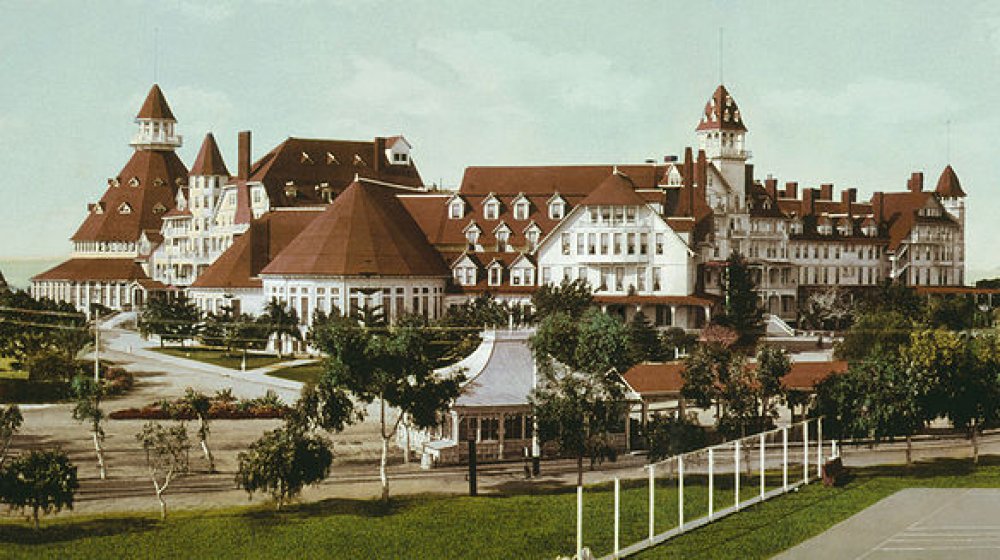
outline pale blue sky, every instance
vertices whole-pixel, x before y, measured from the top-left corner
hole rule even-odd
[[[968,256],[973,276],[995,268],[992,248],[999,233],[995,131],[1000,129],[1000,4],[987,2],[592,2],[529,2],[219,1],[25,2],[0,0],[0,166],[6,203],[0,206],[0,257],[63,255],[85,211],[129,157],[133,118],[154,77],[154,42],[159,44],[156,76],[175,112],[186,143],[180,154],[189,166],[205,132],[214,131],[231,170],[235,165],[235,132],[253,129],[255,159],[289,135],[350,139],[402,133],[416,146],[415,158],[426,181],[457,185],[465,166],[633,162],[680,152],[695,141],[693,132],[702,107],[719,80],[718,28],[725,28],[724,81],[740,105],[750,132],[748,140],[758,176],[857,187],[866,198],[874,190],[902,189],[909,172],[923,169],[931,186],[947,161],[946,121],[951,120],[951,159],[969,196]]]

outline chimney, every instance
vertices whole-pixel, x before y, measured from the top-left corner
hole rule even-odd
[[[855,187],[842,190],[841,203],[846,212],[849,217],[853,215],[853,203],[856,202],[856,195],[857,191]]]
[[[833,200],[833,184],[821,184],[818,199],[823,200]]]
[[[812,188],[808,188],[803,191],[802,203],[803,215],[810,215],[814,214],[815,205],[814,204],[814,199],[817,194],[817,189]]]
[[[754,181],[754,166],[751,164],[746,164],[744,177],[745,177],[744,189],[744,193],[748,193],[751,192]]]
[[[765,181],[765,188],[768,194],[772,199],[777,200],[778,196],[777,189],[777,179],[769,176]]]
[[[884,196],[883,192],[875,192],[873,196],[874,212],[878,227],[881,228],[884,221]]]
[[[923,189],[923,172],[913,172],[907,184],[908,190],[912,192],[921,192]]]
[[[683,167],[684,170],[683,175],[684,186],[687,190],[688,198],[688,211],[693,217],[694,213],[694,185],[694,166],[692,160],[693,155],[690,147],[685,148],[685,157]]]
[[[251,161],[251,131],[242,131],[238,133],[238,169],[237,178],[245,180],[249,178]]]
[[[784,196],[787,198],[798,199],[798,182],[786,182],[785,187]]]
[[[697,158],[696,179],[697,187],[703,190],[703,191],[707,189],[707,160],[704,150],[699,150]]]
[[[385,148],[386,139],[383,137],[376,137],[374,140],[373,166],[372,167],[374,176],[376,179],[380,178],[383,165],[382,161],[385,156]]]

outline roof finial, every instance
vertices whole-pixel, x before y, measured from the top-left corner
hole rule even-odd
[[[951,122],[949,118],[946,122],[946,164],[950,165],[951,161],[950,151],[951,149]]]
[[[359,175],[356,171],[353,181],[356,182],[360,181],[359,180]]]
[[[620,172],[617,165],[615,165],[617,164],[613,165],[613,174],[616,175],[620,174]]]
[[[719,29],[719,48],[718,53],[719,75],[719,83],[724,85],[723,62],[723,41],[724,31],[721,26]]]

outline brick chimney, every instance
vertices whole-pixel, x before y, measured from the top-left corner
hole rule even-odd
[[[694,213],[694,174],[693,153],[691,147],[686,147],[685,151],[683,167],[683,181],[684,187],[687,191],[688,210],[693,217]]]
[[[238,133],[238,159],[237,178],[245,180],[249,178],[251,162],[251,131],[242,131]]]
[[[372,168],[375,179],[379,179],[383,169],[383,158],[385,157],[386,141],[385,137],[376,137],[373,143],[374,147],[373,162]]]
[[[784,192],[784,198],[798,199],[798,182],[786,182]]]
[[[703,193],[707,188],[707,162],[706,155],[704,150],[699,150],[696,163],[696,183],[698,188],[702,189]]]
[[[853,204],[856,200],[857,191],[855,187],[842,190],[841,195],[841,203],[848,216],[853,216]]]
[[[777,190],[777,186],[778,180],[770,176],[765,179],[765,189],[768,194],[773,200],[777,200],[778,195]]]
[[[910,178],[907,183],[907,187],[909,191],[914,192],[921,192],[923,189],[923,172],[912,172]]]
[[[874,207],[873,209],[878,226],[880,229],[884,221],[884,192],[875,192],[872,199]]]
[[[750,192],[754,181],[754,166],[751,164],[746,164],[745,167],[746,172],[744,176],[745,178],[744,191],[745,193]]]
[[[833,184],[821,184],[818,199],[823,200],[833,200]]]
[[[811,215],[815,213],[815,208],[814,199],[818,193],[817,189],[811,188],[803,189],[802,203],[803,215]]]

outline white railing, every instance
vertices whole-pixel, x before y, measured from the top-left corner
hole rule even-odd
[[[632,481],[624,491],[621,477],[615,477],[610,497],[607,489],[587,489],[592,496],[590,507],[585,510],[584,488],[578,486],[576,505],[576,559],[597,557],[590,550],[601,551],[604,559],[618,559],[634,554],[753,505],[788,492],[821,477],[824,461],[839,456],[836,441],[830,441],[826,454],[822,437],[822,419],[813,419],[675,456],[643,467],[625,478]],[[637,525],[635,508],[645,511],[646,523]],[[585,549],[584,542],[589,540],[591,547]],[[627,515],[622,517],[623,503]],[[632,542],[622,548],[621,542]]]

